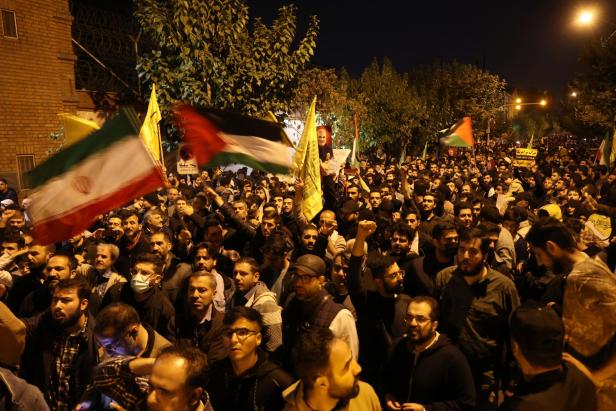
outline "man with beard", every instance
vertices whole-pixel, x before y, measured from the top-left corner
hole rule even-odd
[[[55,285],[52,299],[49,309],[37,316],[22,320],[26,328],[26,348],[22,357],[22,378],[40,389],[52,410],[72,410],[92,379],[92,370],[98,359],[97,352],[93,336],[94,320],[87,311],[90,288],[88,283],[80,279],[59,280]],[[12,316],[7,310],[0,310],[1,315]],[[2,318],[0,322],[7,323],[15,318]]]
[[[477,410],[496,410],[500,379],[505,378],[503,356],[508,335],[508,317],[520,303],[516,287],[509,278],[487,266],[487,260],[490,246],[489,241],[480,229],[475,228],[463,234],[460,240],[457,256],[457,265],[443,270],[437,274],[435,285],[437,295],[440,296],[442,311],[440,328],[450,337],[467,358],[472,370],[477,392]]]
[[[199,271],[190,275],[187,280],[187,289],[184,303],[176,318],[178,338],[190,343],[206,353],[210,363],[225,358],[227,351],[222,336],[223,326],[222,322],[224,313],[214,308],[213,299],[216,287],[216,279],[212,274],[204,271]]]
[[[300,379],[284,391],[285,411],[339,410],[350,411],[382,411],[377,395],[369,384],[358,380],[362,369],[353,356],[349,345],[343,340],[337,337],[328,329],[320,328],[305,334],[294,348],[293,353],[293,360],[296,372]]]
[[[566,226],[551,217],[535,223],[528,233],[526,238],[538,263],[554,273],[562,276],[560,282],[550,287],[559,289],[563,297],[556,295],[552,303],[559,303],[558,299],[562,298],[562,315],[567,344],[566,350],[591,369],[593,378],[600,387],[597,398],[599,410],[616,410],[616,352],[613,347],[616,334],[616,319],[614,307],[616,306],[616,276],[601,262],[578,250],[574,238]]]
[[[139,222],[139,215],[135,210],[125,209],[120,211],[119,216],[122,221],[122,225],[123,235],[120,242],[120,256],[116,263],[116,267],[121,274],[128,276],[131,266],[133,265],[135,256],[149,252],[150,247],[145,236],[142,231]]]
[[[235,293],[231,301],[231,305],[235,307],[240,306],[244,306],[254,309],[260,313],[262,321],[263,335],[263,348],[268,352],[273,352],[281,346],[282,342],[282,319],[281,314],[282,308],[277,304],[276,295],[269,290],[265,284],[259,281],[260,275],[257,261],[249,257],[245,257],[239,259],[235,264],[234,271]]]
[[[452,344],[447,336],[438,333],[438,302],[431,297],[415,297],[409,304],[405,321],[407,328],[407,334],[395,343],[384,369],[383,389],[388,408],[392,410],[405,410],[422,411],[426,409],[473,410],[475,403],[475,389],[472,374],[467,361],[463,354]]]
[[[302,255],[307,254],[317,255],[324,260],[328,241],[326,236],[320,235],[319,230],[314,224],[308,224],[303,229],[299,239],[299,246],[295,251],[291,259],[295,260]]]
[[[31,293],[44,288],[43,284],[45,276],[44,270],[49,257],[54,250],[54,245],[45,246],[34,243],[29,247],[28,254],[30,273],[14,279],[13,285],[7,297],[6,303],[13,313],[18,313],[21,306],[26,296]]]
[[[152,254],[158,256],[163,263],[162,274],[162,291],[168,297],[171,302],[175,303],[182,283],[192,272],[190,265],[179,261],[171,251],[173,245],[167,233],[163,232],[159,232],[151,235],[149,240]]]
[[[281,410],[284,404],[282,393],[293,381],[292,377],[277,364],[271,361],[266,353],[261,349],[263,324],[259,312],[251,308],[238,306],[226,313],[224,318],[225,332],[225,340],[230,350],[226,358],[213,364],[209,376],[209,382],[207,389],[211,397],[213,407],[219,411],[227,410],[234,411],[256,411],[263,410],[274,411]]]
[[[307,331],[316,328],[329,328],[337,337],[347,341],[355,358],[357,358],[359,347],[355,320],[351,312],[341,305],[334,302],[332,296],[323,288],[326,270],[325,262],[319,257],[311,254],[306,254],[298,258],[292,268],[294,273],[293,280],[294,293],[290,296],[289,301],[284,308],[282,313],[283,325],[283,339],[284,359],[289,364],[290,352],[296,341],[301,340]]]
[[[404,320],[408,303],[410,299],[407,295],[401,294],[405,274],[391,256],[383,256],[377,252],[368,256],[368,265],[371,270],[374,284],[376,289],[370,289],[368,279],[363,278],[361,271],[362,260],[366,239],[376,231],[378,225],[372,221],[364,220],[359,223],[357,235],[353,246],[349,263],[349,273],[347,278],[349,294],[357,313],[357,325],[362,349],[360,353],[360,361],[365,367],[366,380],[370,383],[377,383],[381,366],[392,341],[403,334],[405,330]]]
[[[62,280],[67,280],[76,276],[77,262],[73,256],[65,252],[58,252],[48,259],[44,270],[43,279],[43,287],[37,289],[28,294],[24,299],[18,311],[20,316],[25,317],[30,317],[38,314],[46,310],[51,302],[54,287]]]
[[[435,296],[434,285],[434,281],[438,272],[453,265],[455,261],[454,259],[458,249],[458,233],[454,224],[447,222],[438,222],[433,229],[434,243],[435,247],[427,250],[425,255],[411,260],[406,264],[404,268],[407,274],[404,280],[404,289],[406,293],[412,296],[428,295]]]

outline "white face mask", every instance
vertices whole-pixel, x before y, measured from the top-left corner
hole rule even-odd
[[[153,287],[150,283],[149,277],[142,274],[135,274],[131,279],[130,284],[133,290],[138,294],[142,294],[150,290]]]

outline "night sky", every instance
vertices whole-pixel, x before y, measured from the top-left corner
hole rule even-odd
[[[416,0],[394,1],[390,0],[372,1],[330,0],[249,0],[252,15],[262,17],[266,23],[270,22],[279,6],[292,2],[299,6],[300,30],[304,28],[309,15],[317,15],[320,20],[320,30],[314,64],[328,67],[345,67],[356,76],[376,57],[389,56],[399,70],[407,70],[418,64],[429,63],[435,59],[459,61],[476,64],[502,76],[511,88],[545,90],[561,96],[576,70],[578,57],[591,36],[609,35],[613,29],[607,22],[599,23],[595,28],[583,30],[572,25],[577,8],[587,3],[569,0],[556,0],[428,1]],[[601,11],[601,17],[608,22],[616,22],[616,2],[612,0],[601,0],[594,3]]]

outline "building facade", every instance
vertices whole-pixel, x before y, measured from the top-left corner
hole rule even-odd
[[[59,113],[75,113],[79,103],[75,87],[75,58],[71,38],[72,18],[67,0],[0,0],[0,95],[0,176],[6,178],[11,186],[22,192],[28,188],[24,173],[46,159],[50,150],[56,145],[50,138],[50,134],[60,130]]]

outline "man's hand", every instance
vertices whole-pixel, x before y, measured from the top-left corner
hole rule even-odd
[[[294,184],[295,191],[296,193],[301,192],[303,191],[304,187],[304,183],[300,177],[297,177]]]
[[[205,194],[208,198],[219,206],[220,206],[225,202],[222,198],[211,186],[207,185],[204,188],[204,192]]]
[[[377,226],[376,222],[367,220],[362,220],[364,221],[360,221],[358,225],[357,236],[368,237],[373,234],[376,230]]]

